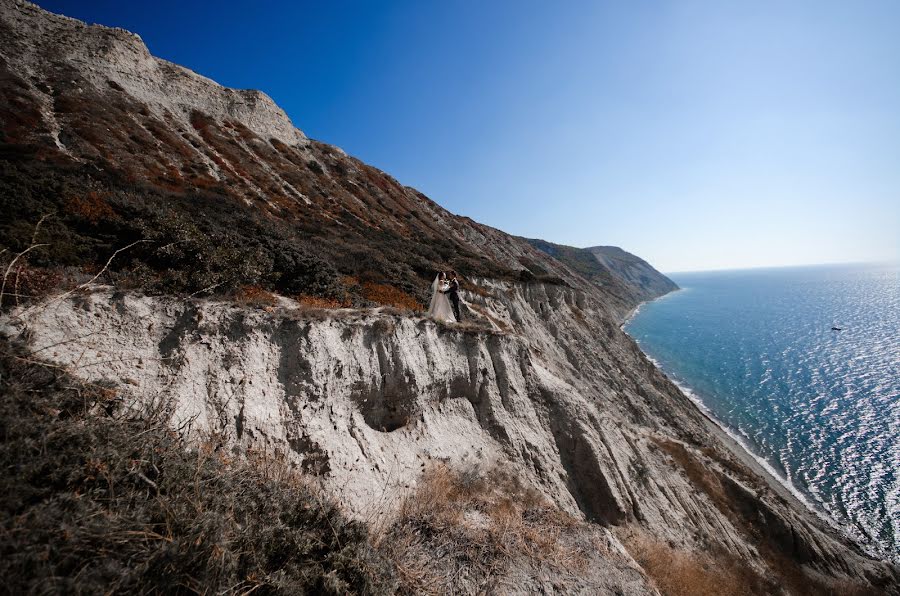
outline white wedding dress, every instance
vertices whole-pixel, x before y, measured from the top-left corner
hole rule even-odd
[[[453,323],[455,320],[449,299],[444,292],[449,286],[449,282],[441,282],[438,275],[435,279],[432,285],[432,296],[428,313],[429,316],[437,321],[448,323]]]

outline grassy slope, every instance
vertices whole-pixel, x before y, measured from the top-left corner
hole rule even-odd
[[[0,350],[0,463],[2,470],[0,493],[0,572],[8,593],[132,593],[137,592],[194,593],[380,593],[393,589],[391,567],[371,549],[364,527],[346,518],[305,481],[274,459],[258,457],[233,461],[218,449],[214,440],[198,448],[188,448],[168,426],[162,412],[129,413],[121,406],[113,389],[81,383],[59,369],[28,358],[24,350],[3,340]]]

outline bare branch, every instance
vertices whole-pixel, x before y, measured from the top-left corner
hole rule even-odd
[[[40,244],[33,244],[18,254],[12,260],[7,267],[3,277],[2,284],[0,287],[0,306],[2,302],[5,291],[8,276],[14,265],[20,258],[29,252],[37,248],[50,245],[46,243]]]
[[[100,271],[93,277],[90,280],[70,291],[70,293],[87,287],[95,281],[104,273],[105,273],[114,258],[120,253],[131,248],[137,244],[150,242],[150,240],[142,239],[143,240],[138,240],[122,248],[116,250],[111,256]]]
[[[53,214],[48,212],[47,214],[43,215],[40,219],[35,226],[32,237],[31,242],[32,245],[36,243],[36,238],[39,231],[40,227],[45,220]]]
[[[113,253],[99,272],[86,282],[77,286],[66,292],[60,295],[43,305],[44,306],[60,302],[72,294],[76,292],[87,288],[104,273],[117,255],[122,252],[131,248],[137,244],[151,242],[150,240],[142,239],[143,240],[138,240],[122,248],[118,249]],[[26,314],[31,309],[27,309],[22,315]]]
[[[43,351],[54,347],[83,339],[100,333],[100,331],[94,331],[72,338],[67,338],[51,344],[42,347],[34,350],[30,352],[27,356],[29,357],[33,356],[38,353]]]
[[[189,295],[188,297],[191,298],[203,293],[210,292],[216,288],[226,283],[231,280],[224,280],[197,291]]]
[[[22,265],[19,265],[16,270],[15,280],[14,287],[14,292],[16,308],[18,308],[20,304],[19,301],[19,286],[20,278],[22,270]]]

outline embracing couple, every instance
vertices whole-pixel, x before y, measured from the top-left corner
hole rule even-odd
[[[451,270],[448,275],[443,272],[439,272],[432,285],[432,298],[428,312],[429,316],[438,321],[446,323],[462,321],[460,310],[459,283],[456,272]]]

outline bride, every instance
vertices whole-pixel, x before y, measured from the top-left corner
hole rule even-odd
[[[446,278],[446,274],[442,271],[436,277],[432,285],[432,296],[428,313],[429,316],[437,321],[445,323],[451,323],[455,322],[450,302],[447,296],[444,292],[448,289],[449,284]]]

